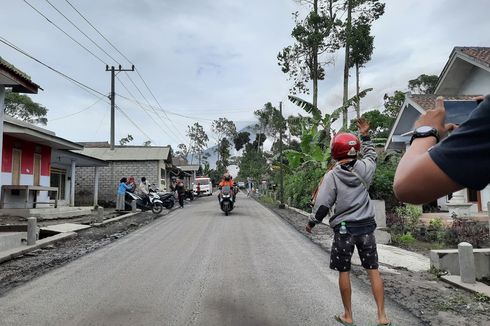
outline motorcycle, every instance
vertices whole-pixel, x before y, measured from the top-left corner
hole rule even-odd
[[[195,196],[192,190],[186,190],[184,194],[184,200],[189,199],[191,201],[193,201]]]
[[[152,188],[160,198],[164,207],[167,209],[172,209],[175,204],[175,200],[176,201],[174,192],[167,192],[161,191],[157,188]],[[155,186],[154,183],[153,186]]]
[[[126,209],[131,210],[131,205],[132,201],[136,201],[136,207],[144,211],[147,210],[151,210],[155,214],[160,214],[163,210],[163,204],[159,196],[155,191],[150,188],[150,193],[149,191],[148,198],[149,200],[146,204],[143,198],[136,194],[128,191],[126,191],[125,198],[125,203]]]
[[[221,189],[219,197],[220,209],[224,212],[227,217],[232,210],[233,210],[234,206],[234,199],[233,190],[228,186],[226,186]]]

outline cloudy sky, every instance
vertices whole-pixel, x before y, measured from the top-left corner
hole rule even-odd
[[[116,140],[130,134],[135,138],[133,145],[149,140],[158,145],[176,145],[185,141],[186,126],[199,121],[208,131],[212,119],[227,117],[241,126],[253,119],[253,111],[269,101],[275,104],[284,101],[285,115],[299,112],[287,99],[290,83],[278,67],[276,57],[280,50],[291,43],[292,12],[299,9],[294,0],[102,0],[96,1],[68,0],[135,65],[158,102],[152,96],[136,72],[119,73],[115,92],[141,102],[143,108],[135,102],[118,97],[116,102],[122,111],[116,114]],[[361,72],[361,86],[375,88],[363,102],[363,110],[381,108],[383,94],[406,89],[408,80],[423,74],[439,74],[454,46],[490,46],[490,24],[487,17],[490,4],[488,0],[387,0],[385,15],[374,24],[375,48],[372,60]],[[63,0],[48,1],[114,58],[109,57],[77,30],[45,0],[0,0],[1,36],[45,63],[104,94],[110,92],[110,73],[105,71],[105,64],[131,67],[129,63],[106,42]],[[30,75],[44,90],[32,98],[49,108],[48,127],[60,136],[76,141],[109,141],[110,111],[108,102],[78,87],[23,55],[0,43],[0,56]],[[339,106],[342,98],[342,53],[333,56],[334,64],[328,67],[326,80],[320,84],[319,106],[326,111]],[[26,2],[31,4],[67,33],[95,54],[100,60],[85,50],[32,9]],[[155,106],[155,113],[148,105]]]

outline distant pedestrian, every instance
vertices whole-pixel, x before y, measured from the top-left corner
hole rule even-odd
[[[247,181],[247,197],[251,197],[250,196],[253,190],[253,184],[251,180],[249,178]]]
[[[184,206],[185,190],[185,186],[182,180],[179,179],[176,184],[176,189],[178,197],[180,207],[183,208]]]
[[[333,138],[331,148],[332,156],[338,163],[326,173],[319,187],[310,221],[306,226],[306,231],[311,233],[313,227],[324,219],[330,213],[329,222],[335,233],[331,251],[330,268],[339,272],[339,286],[345,313],[335,316],[336,321],[344,325],[354,325],[351,298],[351,291],[350,272],[352,255],[356,246],[360,257],[362,265],[367,271],[371,284],[372,290],[377,307],[377,325],[391,325],[386,315],[384,307],[384,287],[378,268],[378,262],[377,247],[374,235],[376,227],[374,207],[369,197],[368,190],[375,173],[377,155],[369,136],[369,125],[365,119],[359,119],[357,125],[361,136],[362,144],[355,135],[347,133],[339,133]],[[360,151],[363,159],[357,159]]]
[[[125,195],[126,191],[128,191],[132,189],[132,187],[128,185],[127,184],[127,179],[128,178],[124,177],[120,179],[120,181],[117,193],[116,206],[116,211],[121,211],[125,210]]]

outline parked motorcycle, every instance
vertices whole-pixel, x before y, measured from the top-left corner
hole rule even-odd
[[[131,204],[134,199],[136,202],[136,207],[144,211],[147,210],[151,210],[155,214],[160,214],[163,210],[163,204],[160,198],[156,192],[151,189],[148,196],[149,200],[145,205],[144,199],[134,193],[126,191],[125,198],[126,209],[131,209]]]
[[[228,186],[226,186],[221,189],[219,197],[220,209],[224,212],[227,217],[232,210],[233,210],[234,206],[234,199],[233,190]]]
[[[174,192],[168,192],[160,191],[159,189],[155,188],[155,192],[157,193],[161,200],[163,205],[166,209],[172,209],[174,206],[176,201],[175,194]]]
[[[191,201],[193,201],[195,197],[195,196],[192,190],[186,190],[184,194],[184,200],[189,199]]]

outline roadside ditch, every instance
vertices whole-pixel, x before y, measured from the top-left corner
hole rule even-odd
[[[155,220],[167,215],[172,211],[164,211],[161,215],[156,215],[150,212],[143,212],[112,223],[97,227],[93,227],[79,231],[76,237],[33,251],[6,262],[0,264],[0,297],[10,290],[52,270],[79,258],[125,236],[126,235]]]

